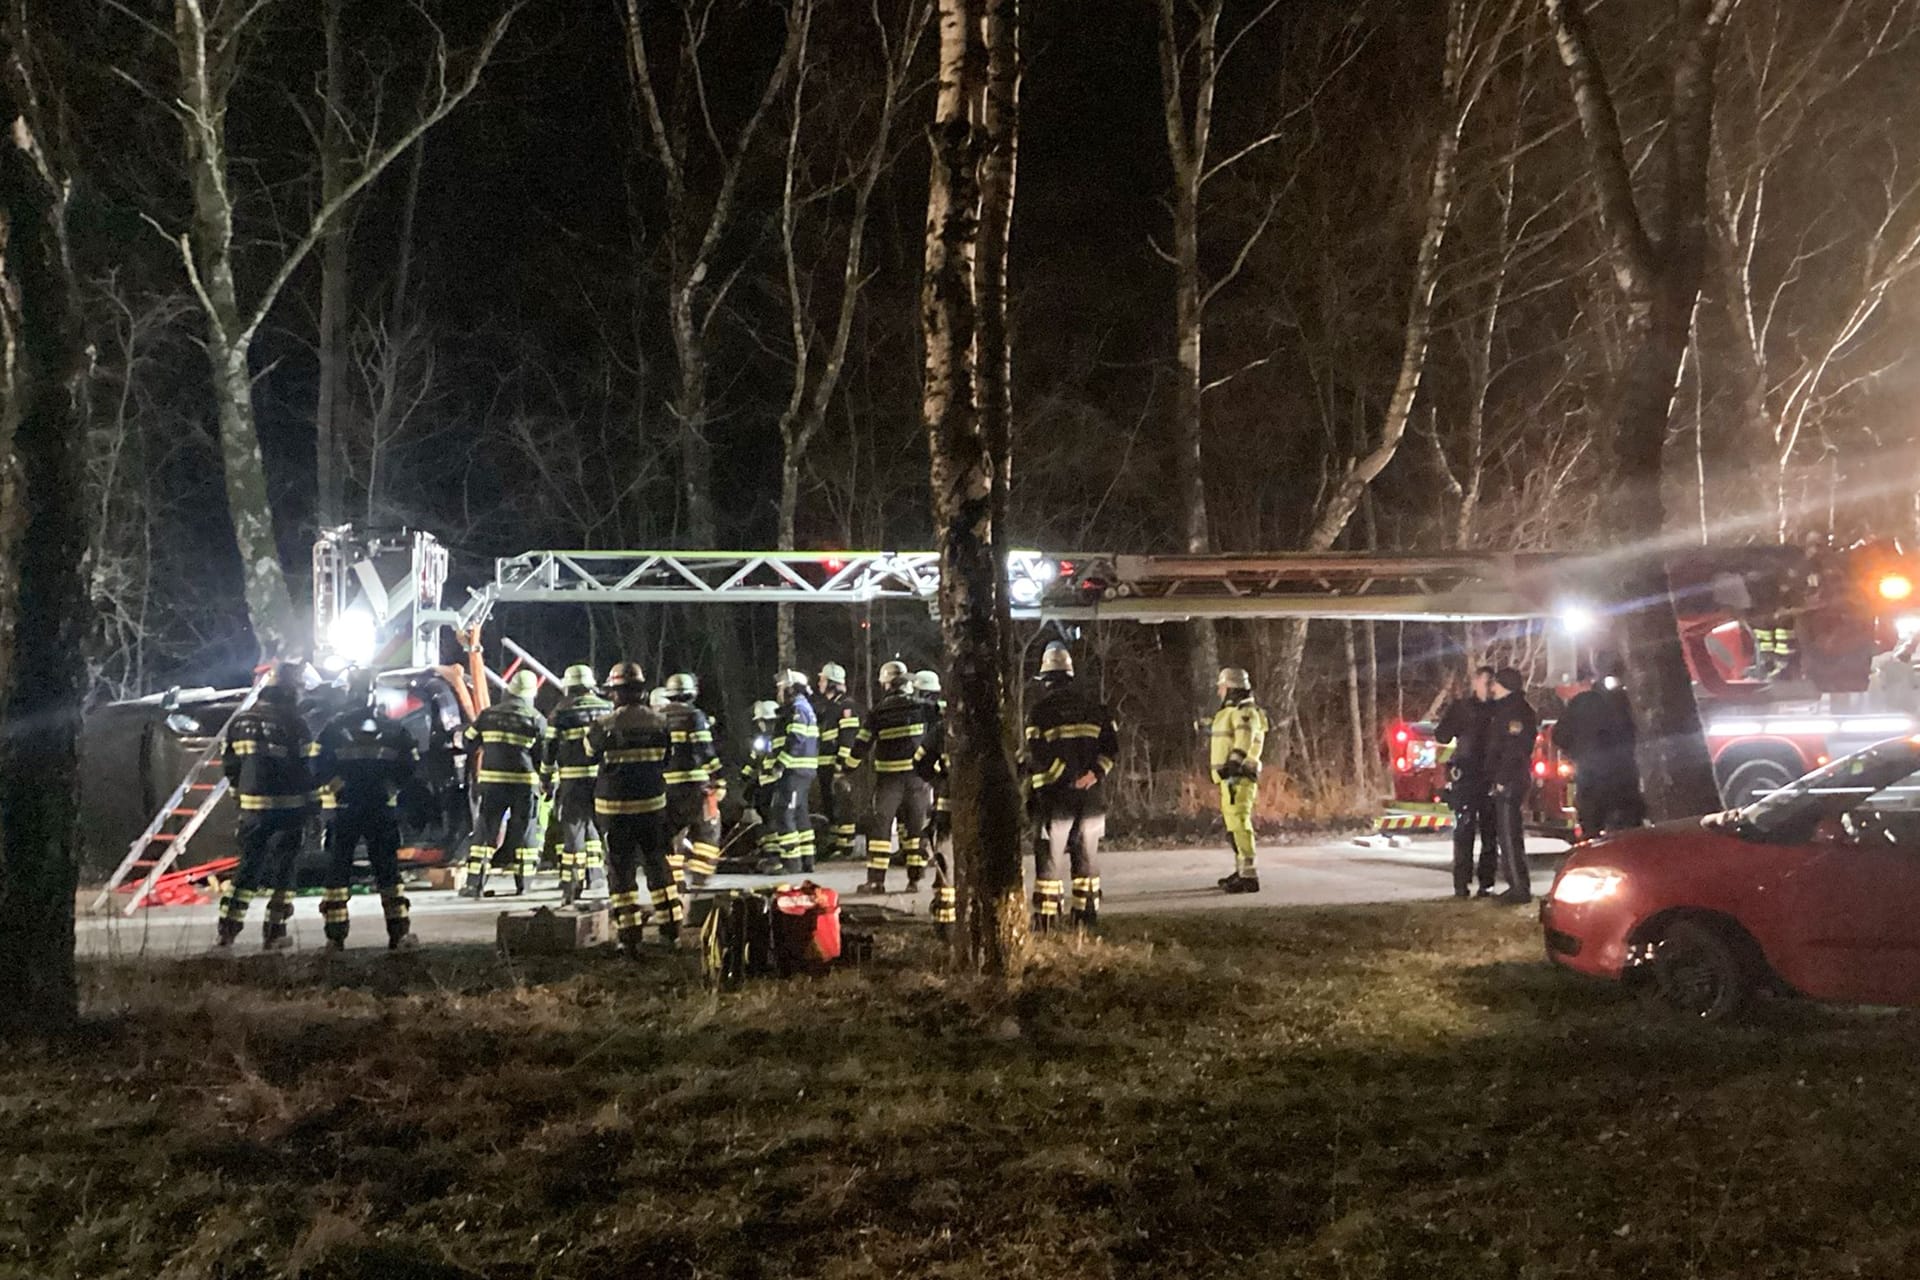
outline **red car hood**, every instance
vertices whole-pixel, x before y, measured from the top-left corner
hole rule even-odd
[[[1575,846],[1567,859],[1566,866],[1609,866],[1624,870],[1674,861],[1752,850],[1753,843],[1705,827],[1698,817],[1664,822],[1647,827],[1611,833]]]

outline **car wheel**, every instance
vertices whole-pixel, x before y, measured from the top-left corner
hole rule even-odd
[[[1797,773],[1781,762],[1770,759],[1757,759],[1747,761],[1736,767],[1727,777],[1722,787],[1723,803],[1729,808],[1742,808],[1787,785],[1795,779]]]
[[[1654,949],[1653,970],[1657,992],[1667,1007],[1688,1018],[1704,1022],[1718,1022],[1732,1017],[1743,1005],[1755,986],[1753,974],[1737,946],[1721,933],[1697,921],[1681,920],[1671,925]]]

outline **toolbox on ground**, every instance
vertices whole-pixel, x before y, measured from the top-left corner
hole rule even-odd
[[[609,913],[605,908],[588,911],[556,911],[544,906],[530,911],[502,912],[497,918],[496,943],[503,952],[532,955],[570,953],[603,944],[611,936]]]

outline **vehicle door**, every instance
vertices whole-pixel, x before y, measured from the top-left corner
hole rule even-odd
[[[1865,1003],[1920,1004],[1920,774],[1873,792],[1821,827],[1783,871],[1779,884],[1792,941],[1792,955],[1778,957],[1782,968],[1806,994],[1821,998]]]

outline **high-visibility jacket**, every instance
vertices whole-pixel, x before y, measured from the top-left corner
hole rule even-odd
[[[592,726],[614,712],[614,704],[591,690],[570,695],[555,708],[549,723],[546,742],[546,766],[550,774],[563,781],[592,780],[598,768],[586,748],[588,733]]]
[[[862,709],[847,694],[823,694],[814,701],[819,731],[820,767],[825,768],[837,768],[843,748],[851,746],[856,739],[863,720]]]
[[[1031,786],[1036,793],[1059,792],[1073,789],[1073,783],[1088,772],[1095,774],[1094,790],[1099,788],[1116,761],[1118,751],[1117,728],[1108,708],[1075,680],[1068,678],[1051,681],[1047,691],[1030,705],[1025,734],[1025,748]]]
[[[741,763],[738,775],[750,799],[755,788],[771,784],[778,779],[780,771],[777,754],[771,749],[779,723],[769,720],[754,720],[755,735],[747,759]]]
[[[782,772],[812,773],[820,766],[819,729],[811,703],[805,695],[796,693],[783,707],[770,749]]]
[[[223,754],[223,770],[238,798],[241,812],[299,811],[313,804],[313,786],[309,765],[313,745],[309,731],[297,708],[274,702],[264,696],[251,708],[235,716],[229,726]]]
[[[710,722],[702,711],[689,703],[670,703],[664,710],[671,737],[671,747],[664,780],[670,785],[710,783],[718,774],[721,766],[715,750]]]
[[[492,783],[538,785],[541,754],[547,730],[546,722],[529,702],[509,698],[482,711],[465,732],[466,742],[480,745],[482,752],[478,781],[483,784]]]
[[[602,816],[661,813],[666,807],[667,771],[673,744],[669,717],[641,703],[620,707],[592,724],[584,741],[586,753],[596,762],[598,770],[595,786],[595,811]]]
[[[394,806],[399,792],[413,777],[418,764],[418,752],[413,737],[402,725],[368,708],[337,716],[320,732],[313,757],[312,775],[324,807],[358,810]]]
[[[1210,764],[1213,781],[1220,782],[1227,780],[1222,768],[1230,763],[1237,765],[1238,776],[1258,777],[1265,738],[1270,726],[1266,713],[1249,697],[1225,702],[1216,712],[1211,725],[1210,744]]]
[[[927,702],[911,693],[898,692],[889,694],[875,705],[871,714],[859,729],[851,745],[842,744],[838,767],[852,770],[871,754],[875,772],[879,774],[911,772],[929,730],[930,716]]]

